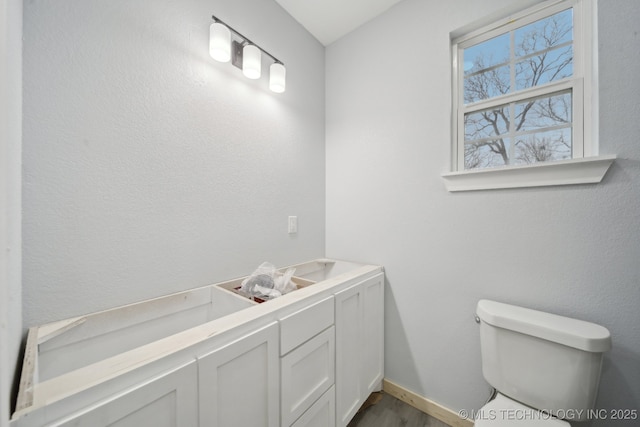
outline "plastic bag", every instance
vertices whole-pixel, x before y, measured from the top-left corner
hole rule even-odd
[[[296,285],[291,279],[295,271],[295,268],[289,268],[283,273],[276,270],[275,266],[268,262],[264,262],[248,277],[241,283],[240,291],[246,295],[252,298],[256,297],[265,300],[272,299],[283,295],[296,289]]]

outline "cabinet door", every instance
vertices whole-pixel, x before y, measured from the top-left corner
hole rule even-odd
[[[335,294],[336,338],[336,410],[337,426],[342,427],[346,426],[369,395],[378,385],[383,377],[383,314],[384,275],[382,273]]]
[[[381,274],[371,279],[366,281],[362,284],[363,302],[363,345],[362,378],[364,382],[365,394],[365,400],[371,392],[380,390],[384,374],[384,275]]]
[[[362,357],[362,339],[363,319],[362,312],[363,296],[359,284],[335,294],[336,337],[336,413],[338,426],[346,426],[350,420],[355,414],[363,402],[362,397],[363,393],[361,377]]]
[[[71,416],[48,425],[52,426],[74,426],[99,427],[103,426],[124,427],[155,426],[160,427],[178,427],[197,426],[198,419],[197,396],[197,372],[195,360],[178,368],[143,383]]]
[[[210,353],[198,358],[198,379],[200,418],[200,427],[230,427],[241,426],[264,427],[279,427],[279,383],[278,322],[274,322]]]

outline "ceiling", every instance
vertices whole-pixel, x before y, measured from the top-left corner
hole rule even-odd
[[[358,27],[382,13],[401,0],[274,0],[279,4],[325,46],[327,46]]]

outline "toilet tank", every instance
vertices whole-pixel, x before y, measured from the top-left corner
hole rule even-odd
[[[594,408],[599,382],[603,353],[611,348],[610,332],[604,327],[588,322],[488,300],[479,300],[476,312],[480,320],[480,334],[483,374],[486,380],[501,393],[528,406],[549,412],[556,416],[570,420],[581,421],[588,419],[588,410]]]

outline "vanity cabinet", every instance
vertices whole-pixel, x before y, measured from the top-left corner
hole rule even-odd
[[[384,369],[384,351],[383,347],[384,335],[383,315],[384,311],[384,276],[382,273],[356,284],[335,294],[336,359],[336,418],[338,427],[346,426],[372,391],[380,390]]]
[[[242,278],[30,328],[26,348],[16,410],[10,423],[11,427],[72,426],[101,427],[105,426],[128,427],[147,426],[174,427],[345,427],[370,393],[380,387],[383,373],[383,315],[384,277],[382,267],[325,259],[296,264],[296,291],[263,303],[248,299],[237,292]]]

